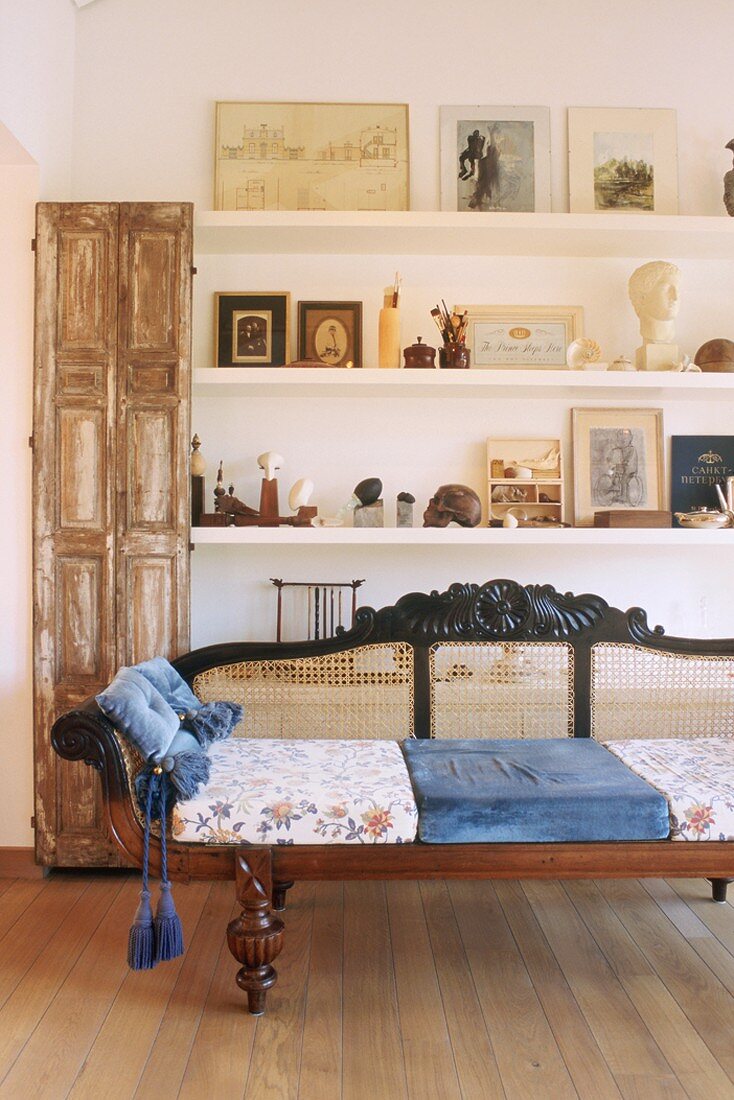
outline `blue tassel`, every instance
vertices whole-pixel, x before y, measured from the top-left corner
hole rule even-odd
[[[139,904],[129,933],[127,958],[129,967],[134,970],[152,969],[155,965],[155,940],[153,916],[150,903],[150,894],[148,886],[150,835],[154,795],[158,786],[159,776],[151,775],[145,794],[145,825],[142,876],[142,887]]]
[[[167,881],[161,881],[160,895],[155,918],[155,962],[172,960],[183,954],[184,950],[183,933],[180,919],[177,913],[171,892],[171,884]]]
[[[198,791],[201,784],[209,781],[210,771],[210,759],[203,751],[184,751],[178,753],[172,758],[173,766],[167,774],[178,798],[186,800],[193,797]]]
[[[127,959],[129,967],[134,970],[144,970],[151,969],[155,966],[154,949],[154,929],[153,916],[150,903],[150,892],[146,888],[141,892],[140,901],[129,934]]]
[[[155,944],[155,962],[167,961],[178,957],[184,953],[183,931],[175,906],[171,892],[171,884],[168,879],[167,868],[166,803],[164,790],[167,785],[164,780],[161,785],[160,810],[161,834],[161,874],[160,895],[154,924]]]
[[[243,714],[243,707],[239,704],[226,701],[219,701],[205,704],[195,710],[189,710],[182,720],[182,727],[192,733],[203,746],[213,742],[228,738],[236,725],[241,721]]]

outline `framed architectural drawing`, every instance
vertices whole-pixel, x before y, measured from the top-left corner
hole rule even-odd
[[[454,312],[461,314],[467,312],[466,344],[472,350],[472,368],[497,369],[567,369],[566,354],[569,343],[582,335],[583,308],[579,306],[510,306],[454,305]]]
[[[362,366],[362,302],[330,302],[308,301],[298,303],[298,359],[317,359],[318,365],[335,367],[358,368]]]
[[[572,413],[575,513],[576,526],[592,526],[595,512],[621,509],[660,510],[664,509],[663,418],[662,409],[642,408],[574,408]]]
[[[289,318],[290,296],[288,292],[220,292],[215,295],[215,355],[214,362],[216,367],[273,367],[286,365],[290,360],[289,337]]]
[[[568,109],[570,212],[575,213],[592,212],[678,214],[677,145],[677,125],[675,109],[586,108]]]
[[[525,212],[550,211],[550,138],[549,109],[545,107],[491,106],[440,107],[441,131],[441,206],[443,210]]]
[[[220,102],[216,103],[214,208],[218,210],[407,210],[409,206],[408,108],[405,104],[354,103]]]

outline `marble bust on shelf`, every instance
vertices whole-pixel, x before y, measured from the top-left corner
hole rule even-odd
[[[629,280],[628,289],[630,299],[640,322],[640,328],[643,344],[636,352],[636,366],[638,370],[675,370],[680,360],[680,350],[675,341],[675,320],[679,307],[680,269],[673,264],[665,261],[653,261],[643,265],[635,270]]]

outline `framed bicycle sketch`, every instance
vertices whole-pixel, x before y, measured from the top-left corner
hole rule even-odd
[[[596,510],[662,510],[664,505],[663,415],[661,409],[589,408],[574,408],[572,412],[575,526],[592,526]]]

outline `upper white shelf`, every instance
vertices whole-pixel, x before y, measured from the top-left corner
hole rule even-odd
[[[497,213],[317,211],[200,211],[195,218],[195,251],[200,254],[229,253],[416,254],[691,258],[708,259],[734,259],[734,220],[725,216],[670,216],[635,214]]]
[[[734,374],[536,370],[465,370],[290,368],[198,368],[193,371],[194,393],[198,396],[266,396],[274,394],[296,396],[347,396],[354,394],[377,396],[468,396],[585,399],[603,398],[657,400],[668,399],[701,400],[734,399]]]
[[[570,545],[583,546],[622,546],[649,545],[697,548],[718,546],[730,550],[734,544],[734,532],[725,530],[701,531],[668,528],[664,529],[527,528],[523,529],[486,528],[465,529],[459,527],[439,528],[304,528],[285,526],[277,528],[243,527],[216,528],[196,527],[191,529],[191,542],[197,545],[256,545],[279,546],[294,544],[316,546],[332,545],[447,546],[513,546],[542,545],[566,548]]]

